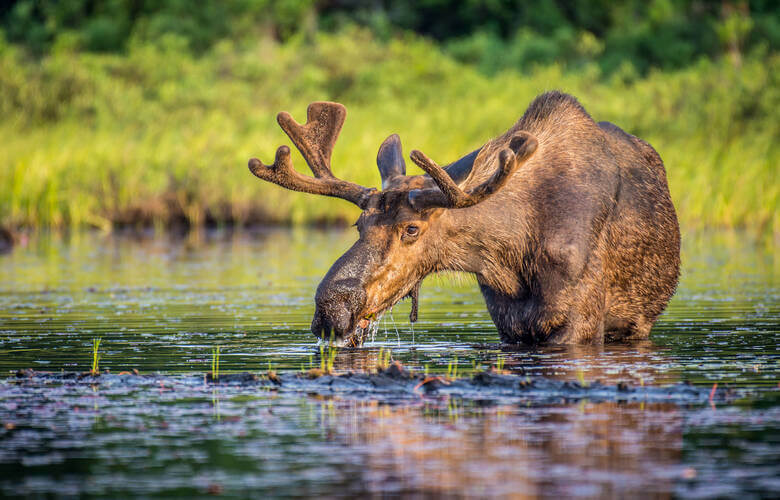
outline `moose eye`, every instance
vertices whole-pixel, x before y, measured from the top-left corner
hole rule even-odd
[[[416,236],[419,232],[419,227],[415,225],[410,225],[406,227],[406,234],[409,236]]]

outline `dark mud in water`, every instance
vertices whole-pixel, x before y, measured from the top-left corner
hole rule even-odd
[[[683,276],[678,293],[648,341],[622,345],[509,350],[502,348],[473,281],[433,278],[425,281],[420,295],[420,321],[412,329],[406,320],[410,305],[402,304],[381,322],[374,338],[364,349],[338,350],[332,359],[334,376],[320,373],[328,358],[307,332],[315,287],[331,262],[348,246],[353,234],[271,231],[251,236],[214,233],[179,240],[155,238],[108,238],[77,234],[68,239],[39,238],[0,257],[0,367],[6,375],[0,378],[0,497],[91,497],[114,498],[171,496],[255,498],[301,496],[343,497],[392,495],[492,497],[773,497],[780,489],[780,292],[774,248],[755,244],[741,234],[684,235]],[[100,376],[85,374],[92,364],[92,339],[100,337]],[[213,381],[208,375],[216,346],[220,347],[220,377]]]
[[[23,389],[39,390],[62,385],[85,386],[93,389],[102,388],[120,392],[125,385],[128,390],[156,388],[161,385],[183,390],[202,390],[204,385],[212,388],[232,387],[273,391],[282,394],[329,396],[356,399],[368,399],[395,404],[430,396],[473,401],[486,405],[518,403],[551,404],[568,402],[593,401],[632,402],[690,404],[734,402],[745,391],[728,387],[710,389],[689,384],[680,384],[660,386],[632,386],[628,384],[606,385],[599,381],[585,383],[519,376],[490,370],[477,372],[467,377],[455,377],[428,375],[411,372],[396,362],[368,373],[324,373],[316,369],[298,373],[282,373],[270,372],[255,374],[249,372],[217,375],[210,373],[199,376],[176,376],[123,374],[119,375],[70,372],[57,373],[20,370],[7,383]]]

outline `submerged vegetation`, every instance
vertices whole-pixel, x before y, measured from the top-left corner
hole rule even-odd
[[[362,28],[330,14],[331,31],[273,29],[248,31],[249,37],[237,37],[218,29],[201,42],[158,21],[144,23],[146,36],[126,30],[114,45],[95,46],[80,23],[32,42],[10,27],[0,39],[0,132],[4,138],[0,160],[0,226],[12,229],[137,226],[276,223],[352,222],[358,209],[340,201],[288,192],[254,179],[245,166],[251,156],[270,163],[277,146],[290,143],[276,125],[274,114],[285,109],[302,122],[308,102],[333,99],[347,105],[348,117],[332,158],[336,175],[369,186],[379,186],[374,157],[383,138],[398,132],[407,151],[418,147],[440,162],[449,162],[509,128],[537,94],[554,87],[576,95],[595,119],[610,121],[652,143],[666,163],[672,195],[684,226],[748,227],[764,234],[780,234],[778,166],[780,157],[780,61],[773,35],[757,41],[755,33],[774,33],[770,15],[744,27],[738,22],[708,25],[685,60],[667,64],[650,56],[641,61],[619,55],[610,31],[590,40],[584,27],[574,29],[574,48],[591,46],[595,52],[572,61],[560,55],[574,53],[559,47],[544,61],[525,53],[556,37],[554,33],[487,35],[476,28],[465,39],[419,28],[439,41],[402,31],[381,31],[373,20]],[[724,34],[722,54],[704,42],[720,29]],[[291,18],[305,15],[307,2],[299,2]],[[293,152],[296,169],[309,173],[301,157]],[[522,58],[510,50],[512,44],[524,47]],[[634,47],[640,54],[647,39]]]

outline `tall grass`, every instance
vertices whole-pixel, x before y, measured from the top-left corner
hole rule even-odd
[[[278,110],[287,110],[303,122],[307,103],[316,100],[338,100],[348,107],[348,117],[332,158],[336,176],[377,187],[379,179],[374,160],[379,143],[391,133],[400,133],[406,151],[418,147],[440,162],[450,161],[507,129],[523,112],[534,96],[553,87],[575,94],[596,120],[609,120],[652,143],[666,162],[672,194],[684,226],[745,226],[764,233],[780,234],[778,165],[780,153],[780,55],[754,55],[737,68],[726,62],[705,62],[676,72],[652,72],[642,79],[628,69],[604,78],[594,64],[572,74],[553,64],[521,72],[507,71],[489,77],[446,56],[437,46],[416,37],[379,42],[365,31],[354,30],[319,36],[315,44],[296,40],[281,45],[261,38],[241,45],[223,42],[202,56],[194,57],[177,38],[169,37],[154,45],[133,45],[122,55],[82,53],[63,45],[42,60],[31,60],[17,47],[0,42],[0,227],[19,228],[90,226],[109,230],[116,225],[187,223],[191,225],[275,221],[295,224],[355,219],[358,209],[341,201],[290,192],[253,178],[245,166],[253,155],[270,162],[278,144],[290,144],[273,119]],[[293,159],[298,170],[309,173],[297,152]]]

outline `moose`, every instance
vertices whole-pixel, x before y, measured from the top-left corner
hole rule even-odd
[[[335,262],[317,288],[311,331],[315,336],[347,346],[361,346],[372,322],[405,297],[412,298],[411,322],[417,321],[419,287],[429,273],[452,271],[474,273],[502,343],[519,344],[599,343],[645,338],[674,293],[679,279],[680,233],[663,163],[653,146],[608,122],[596,123],[573,96],[553,90],[537,97],[510,130],[444,168],[416,149],[409,158],[427,174],[407,176],[399,135],[391,135],[381,144],[376,160],[381,178],[381,191],[336,178],[331,171],[331,153],[347,114],[344,105],[317,101],[308,107],[306,125],[300,125],[286,112],[279,113],[277,121],[307,162],[315,177],[300,174],[292,166],[289,146],[280,146],[270,167],[253,157],[248,167],[255,176],[290,190],[341,198],[363,209],[356,223],[360,239]]]

